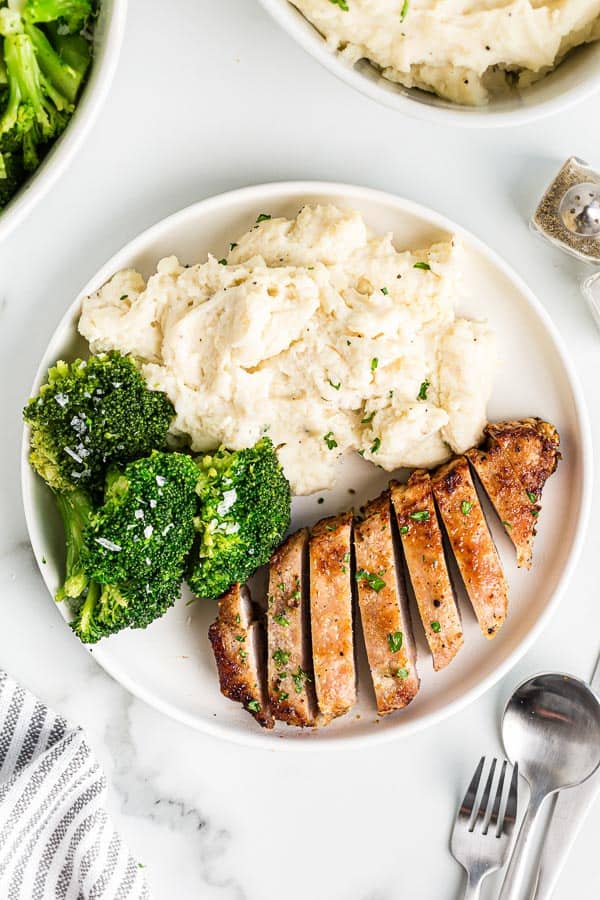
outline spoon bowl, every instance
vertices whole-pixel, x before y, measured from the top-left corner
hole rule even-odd
[[[557,673],[536,675],[518,686],[506,706],[502,725],[503,741],[507,754],[512,761],[518,760],[520,771],[527,781],[543,788],[546,794],[578,784],[592,774],[600,763],[600,705],[590,686],[573,676]]]
[[[514,852],[501,891],[500,900],[514,900],[521,896],[529,847],[532,842],[533,829],[541,807],[548,796],[562,789],[573,787],[589,778],[600,765],[600,702],[588,684],[574,676],[557,673],[544,673],[528,679],[517,687],[506,706],[502,724],[503,741],[507,754],[513,763],[518,762],[520,772],[528,782],[531,790],[529,806],[521,827]]]

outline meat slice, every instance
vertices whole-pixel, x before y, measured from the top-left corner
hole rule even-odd
[[[532,503],[539,501],[546,481],[555,471],[561,456],[559,451],[560,437],[558,431],[553,425],[538,418],[527,419],[487,424],[485,431],[491,446],[497,446],[504,454],[527,492],[532,495],[530,498]]]
[[[460,617],[448,571],[443,544],[443,538],[436,511],[429,474],[424,470],[415,470],[405,485],[391,482],[391,497],[396,516],[407,568],[436,672],[450,663],[463,644],[463,632]]]
[[[348,512],[335,517],[326,518],[317,523],[312,530],[309,543],[311,632],[315,686],[318,705],[324,723],[347,712],[356,702],[356,673],[353,634],[353,610],[351,578],[351,557],[352,513]]]
[[[419,689],[419,678],[415,667],[416,654],[409,615],[407,595],[402,573],[396,565],[392,533],[392,522],[389,490],[365,507],[363,519],[355,524],[354,541],[356,560],[356,578],[362,626],[378,711],[382,716],[405,707],[413,700]]]
[[[248,590],[235,583],[218,601],[218,618],[209,627],[209,637],[215,657],[222,694],[232,700],[243,704],[244,708],[251,713],[261,726],[271,729],[275,724],[269,709],[264,674],[264,635],[262,625],[252,620],[252,604]]]
[[[478,498],[466,458],[460,455],[435,471],[431,479],[434,496],[455,558],[468,595],[484,635],[493,639],[506,617],[508,601],[508,589],[499,558]]]
[[[268,687],[270,708],[275,718],[296,726],[309,726],[316,723],[317,710],[313,684],[312,666],[308,614],[308,602],[306,579],[308,536],[308,529],[302,529],[289,537],[275,552],[270,563],[267,621],[268,645]]]
[[[532,564],[533,544],[540,507],[535,501],[536,494],[528,492],[518,477],[505,452],[498,443],[491,441],[488,449],[483,450],[475,449],[469,450],[466,454],[496,512],[515,547],[517,555],[517,565],[530,569]]]

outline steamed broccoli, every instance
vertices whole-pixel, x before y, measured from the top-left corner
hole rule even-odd
[[[289,484],[284,475],[270,439],[263,437],[254,447],[238,451],[221,450],[196,460],[199,471],[197,491],[200,499],[200,511],[195,523],[198,535],[188,574],[188,582],[193,591],[201,598],[216,598],[237,581],[242,582],[261,565],[267,562],[273,549],[289,526],[291,497]]]
[[[7,204],[31,171],[37,168],[53,141],[62,133],[72,114],[91,59],[91,44],[79,34],[92,11],[90,0],[26,0],[22,9],[0,5],[0,210]]]
[[[151,456],[130,463],[121,471],[113,469],[108,472],[104,506],[89,512],[86,525],[79,533],[79,542],[75,554],[78,572],[67,580],[61,595],[75,599],[85,594],[72,626],[82,641],[91,643],[125,628],[144,628],[167,610],[179,596],[187,557],[194,539],[194,516],[197,500],[195,492],[198,470],[192,459],[184,454],[154,452]]]
[[[87,361],[79,359],[71,363],[60,361],[49,370],[47,383],[42,386],[38,396],[30,400],[24,411],[24,417],[31,427],[31,465],[55,491],[69,490],[75,487],[84,487],[97,497],[102,495],[107,467],[113,462],[122,463],[149,454],[152,450],[164,448],[168,429],[175,411],[165,394],[149,390],[133,359],[115,352],[90,357]]]

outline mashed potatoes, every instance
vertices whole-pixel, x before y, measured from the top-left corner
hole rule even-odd
[[[295,494],[307,494],[333,485],[337,458],[353,449],[389,471],[401,466],[433,466],[448,457],[450,448],[461,453],[481,437],[494,366],[493,338],[485,325],[455,317],[461,265],[461,249],[454,241],[438,244],[418,253],[396,251],[390,236],[373,236],[358,213],[319,205],[304,208],[295,220],[260,216],[256,225],[232,245],[226,261],[209,257],[206,262],[186,269],[173,257],[162,260],[146,285],[137,271],[118,272],[99,292],[84,301],[79,327],[94,351],[117,349],[141,358],[148,385],[166,392],[176,408],[176,430],[190,436],[194,450],[208,450],[222,444],[235,450],[251,445],[265,432],[272,438]]]
[[[370,59],[381,69],[385,77],[408,87],[419,87],[461,104],[485,104],[491,95],[515,84],[523,88],[543,76],[559,62],[569,50],[583,43],[600,39],[600,0],[394,0],[291,0],[327,39],[330,44],[352,62],[362,58]]]

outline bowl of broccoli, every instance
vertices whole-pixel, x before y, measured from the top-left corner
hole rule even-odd
[[[20,223],[68,166],[91,127],[108,92],[119,56],[124,30],[127,0],[0,0],[0,242]]]

